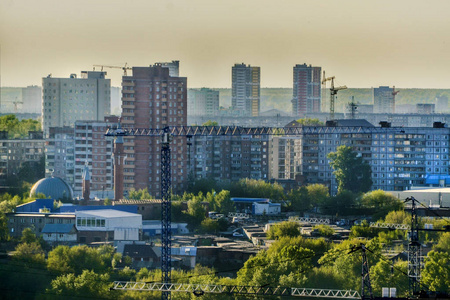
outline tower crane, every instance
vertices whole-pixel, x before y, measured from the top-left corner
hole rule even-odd
[[[95,67],[100,67],[101,69],[102,72],[103,70],[103,68],[111,68],[122,69],[124,72],[124,76],[127,76],[127,70],[132,70],[132,68],[127,66],[127,63],[124,63],[126,64],[122,67],[118,66],[99,65],[93,65],[95,71]]]
[[[328,127],[324,126],[316,127],[263,127],[254,127],[250,128],[235,126],[172,126],[161,128],[152,129],[132,128],[108,128],[104,136],[110,136],[120,138],[128,136],[138,136],[161,137],[161,180],[161,238],[161,262],[162,280],[165,285],[170,284],[171,270],[171,262],[170,258],[171,254],[171,202],[170,198],[171,192],[171,153],[170,144],[172,137],[217,136],[233,136],[278,135],[299,136],[311,134],[328,134],[345,133],[349,134],[364,133],[374,133],[372,132],[386,133],[387,128],[379,127],[375,128],[371,127]],[[162,299],[170,299],[170,290],[165,287],[162,291]]]
[[[325,78],[325,71],[324,73],[324,77],[322,81],[322,84],[325,85],[327,81],[331,81],[330,94],[330,120],[332,120],[334,119],[335,107],[335,100],[337,92],[341,90],[347,89],[347,86],[343,86],[335,87],[334,84],[335,76]]]
[[[393,92],[392,90],[393,100],[393,107],[394,111],[393,111],[395,114],[395,99],[396,95],[401,91],[396,90],[398,91],[395,90],[395,86],[393,86]]]

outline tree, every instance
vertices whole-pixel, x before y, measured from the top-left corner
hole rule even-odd
[[[312,199],[310,196],[306,187],[303,186],[299,188],[291,190],[287,195],[287,199],[290,201],[290,207],[289,207],[292,211],[299,212],[306,211],[313,207],[312,206],[311,203]]]
[[[296,237],[300,235],[300,231],[299,229],[300,225],[296,222],[285,221],[287,222],[282,222],[278,224],[273,224],[270,228],[267,233],[267,237],[270,239],[279,239],[283,237]]]
[[[40,244],[37,242],[33,242],[29,243],[22,243],[18,245],[15,249],[14,259],[18,260],[18,261],[31,263],[36,264],[45,264],[45,253],[42,248]]]
[[[217,121],[216,121],[209,120],[205,122],[201,125],[204,126],[217,126],[219,125]]]
[[[343,145],[338,147],[336,152],[330,152],[327,157],[330,159],[329,165],[336,171],[332,172],[335,176],[338,183],[338,193],[347,190],[355,193],[362,192],[366,192],[372,187],[371,170],[370,165],[362,159],[362,157],[352,150],[350,146]]]
[[[49,252],[47,262],[47,267],[49,270],[61,273],[72,273],[81,274],[83,270],[92,270],[96,272],[105,272],[111,264],[110,262],[106,265],[102,257],[102,253],[97,249],[91,248],[85,245],[71,247],[65,246],[59,246]]]
[[[429,287],[433,291],[450,293],[450,253],[446,252],[430,251],[427,256],[425,260],[425,264],[421,275],[421,279],[423,283]]]
[[[327,225],[320,224],[313,227],[313,230],[317,230],[317,231],[320,236],[329,237],[333,236],[333,235],[335,232],[335,230],[328,225]]]
[[[137,200],[143,200],[152,199],[153,197],[148,193],[148,189],[146,188],[137,190],[133,189],[130,189],[128,198],[130,199]]]
[[[409,289],[408,277],[404,275],[407,274],[407,261],[398,261],[393,264],[392,262],[382,259],[374,265],[370,267],[370,277],[373,290],[374,294],[381,295],[382,289],[384,287],[397,287],[397,296],[405,297],[408,295]]]
[[[373,209],[373,213],[372,215],[374,219],[378,219],[384,217],[391,211],[399,210],[403,209],[403,203],[398,199],[391,194],[387,193],[381,190],[372,191],[364,194],[361,200],[362,207]]]
[[[433,249],[437,251],[445,252],[450,253],[450,232],[446,232],[442,234],[441,235],[436,245],[435,245]]]
[[[111,285],[108,274],[98,274],[92,271],[85,270],[78,276],[72,273],[59,276],[51,282],[51,287],[46,291],[49,293],[58,295],[65,298],[98,298],[104,299],[105,298],[114,298],[109,289]]]
[[[301,125],[306,126],[322,126],[325,124],[318,119],[316,118],[304,118],[302,119],[298,119],[297,122],[298,123]]]
[[[313,206],[320,207],[324,205],[329,198],[330,196],[328,187],[322,184],[310,184],[306,186],[309,198],[311,199],[311,203]]]

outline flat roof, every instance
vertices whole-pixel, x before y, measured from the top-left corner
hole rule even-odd
[[[97,217],[112,218],[131,217],[142,216],[139,214],[132,213],[111,209],[106,209],[102,210],[98,210],[78,211],[75,213],[77,216],[82,215],[88,215]]]

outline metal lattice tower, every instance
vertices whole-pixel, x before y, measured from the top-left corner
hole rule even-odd
[[[408,266],[409,288],[410,292],[414,295],[420,291],[420,281],[421,265],[420,261],[421,251],[421,245],[419,241],[419,235],[418,218],[416,208],[416,204],[417,200],[413,197],[410,197],[405,200],[405,202],[411,202],[411,217],[410,242],[408,246]]]
[[[362,281],[361,294],[361,298],[362,300],[367,299],[374,299],[370,280],[369,270],[370,270],[366,254],[366,248],[364,244],[361,244],[362,256]],[[367,292],[366,294],[366,290],[367,288]],[[368,297],[367,295],[368,292]]]
[[[161,225],[161,263],[162,279],[163,283],[170,283],[171,279],[171,198],[171,163],[170,136],[168,128],[165,128],[162,136],[161,159],[161,197],[162,201],[161,214]],[[162,299],[170,299],[171,297],[170,291],[162,291]]]

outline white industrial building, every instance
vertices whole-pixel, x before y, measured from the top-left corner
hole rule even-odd
[[[142,215],[138,214],[109,209],[108,209],[102,210],[92,210],[76,211],[76,227],[78,231],[79,242],[86,243],[108,241],[138,241],[140,238],[140,233],[142,229]]]

